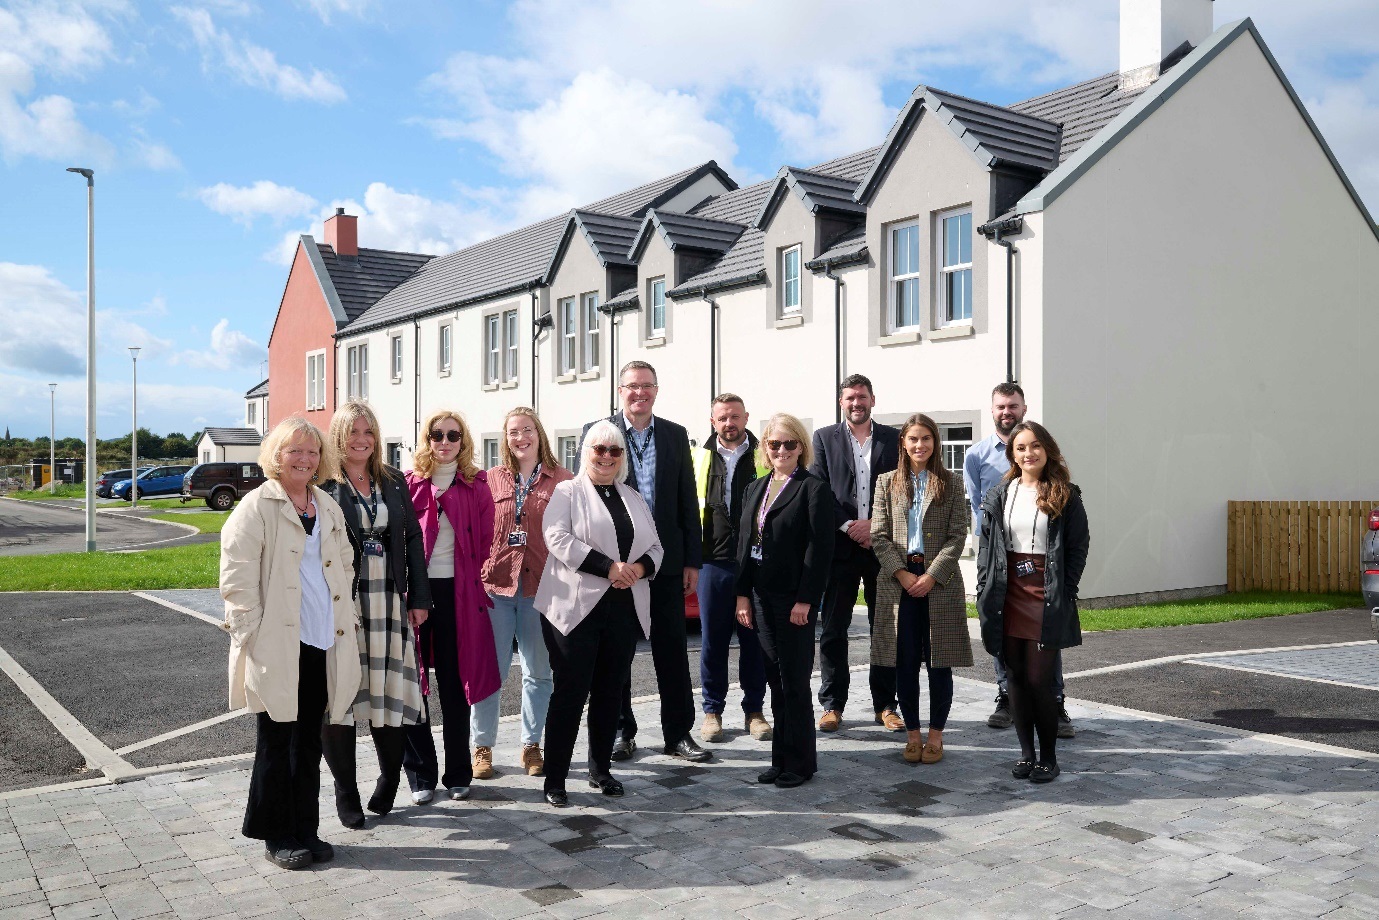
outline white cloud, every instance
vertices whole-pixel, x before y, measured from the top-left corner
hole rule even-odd
[[[306,2],[320,18],[324,22],[328,24],[333,15],[340,14],[361,18],[368,12],[373,5],[373,0],[306,0]]]
[[[312,212],[318,206],[314,198],[289,186],[283,186],[267,180],[260,180],[248,186],[234,186],[227,183],[220,183],[197,190],[197,197],[210,209],[246,225],[251,225],[256,218],[265,217],[278,221],[299,217]]]
[[[164,144],[141,137],[134,137],[132,144],[134,160],[149,169],[156,171],[173,171],[182,169],[182,163],[175,153]]]
[[[272,51],[218,28],[208,10],[174,6],[170,12],[188,26],[202,54],[203,67],[207,70],[226,70],[245,85],[270,91],[285,99],[294,100],[298,99],[328,104],[343,102],[347,97],[345,90],[329,76],[315,67],[309,75],[295,67],[279,62]]]
[[[256,367],[267,355],[266,348],[239,331],[230,328],[230,321],[226,318],[221,318],[210,332],[210,349],[184,351],[172,357],[172,363],[197,368],[209,368],[221,371]]]

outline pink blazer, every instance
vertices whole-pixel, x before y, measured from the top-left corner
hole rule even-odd
[[[484,471],[479,471],[473,483],[467,483],[458,474],[452,486],[439,495],[431,481],[412,472],[406,474],[409,492],[422,529],[426,559],[429,564],[439,531],[439,512],[444,513],[454,532],[454,595],[459,668],[468,702],[472,705],[490,696],[501,687],[491,622],[487,612],[491,604],[479,574],[490,554],[494,524],[494,504]]]
[[[574,479],[557,484],[545,511],[543,525],[548,557],[533,604],[557,630],[566,635],[589,614],[611,585],[608,579],[577,570],[593,548],[616,560],[620,558],[617,536],[612,518],[588,477],[582,473]],[[628,559],[635,560],[647,554],[659,570],[664,554],[650,510],[640,493],[619,481],[617,487],[634,526],[634,534]],[[644,637],[650,634],[649,579],[639,579],[630,589]]]

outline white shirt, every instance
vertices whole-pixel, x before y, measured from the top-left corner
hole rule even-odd
[[[1027,554],[1046,555],[1048,542],[1048,516],[1037,508],[1037,492],[1033,489],[1023,486],[1017,478],[1007,486],[1005,515],[1008,551]]]
[[[455,537],[453,527],[443,513],[438,513],[438,533],[427,568],[429,578],[454,578],[454,569]],[[438,492],[442,492],[453,484],[458,468],[458,462],[437,465],[430,480]]]
[[[307,535],[300,565],[301,596],[300,641],[317,649],[328,650],[332,647],[335,639],[333,610],[330,589],[325,579],[321,549],[321,533],[325,523],[317,513],[311,532]]]
[[[726,470],[725,503],[731,516],[733,510],[732,503],[732,484],[736,466],[739,460],[746,452],[750,442],[744,437],[741,443],[734,449],[725,448],[721,442],[715,441],[716,450],[719,456],[724,460]]]
[[[871,483],[871,469],[870,448],[874,429],[869,425],[868,434],[865,440],[859,443],[849,426],[847,436],[854,455],[855,485],[855,499],[859,521],[870,517]],[[839,529],[846,531],[847,521]]]

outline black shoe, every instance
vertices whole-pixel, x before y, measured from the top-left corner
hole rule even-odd
[[[793,788],[801,785],[808,780],[809,777],[804,776],[790,772],[781,772],[774,781],[775,786],[779,788]]]
[[[550,805],[557,808],[565,808],[570,806],[567,792],[562,788],[557,790],[546,790],[544,794],[545,801]]]
[[[386,815],[390,812],[394,804],[401,777],[395,776],[389,780],[381,775],[376,784],[375,790],[367,805],[369,811],[381,816]]]
[[[333,846],[317,837],[302,841],[302,846],[308,850],[314,863],[323,863],[333,860],[335,853]]]
[[[605,796],[619,797],[624,795],[624,788],[622,784],[610,775],[597,775],[591,774],[589,778],[589,784],[591,788],[599,789]]]
[[[773,784],[782,772],[780,768],[773,766],[759,774],[757,778],[758,783],[765,784]]]
[[[335,800],[338,819],[344,827],[351,829],[359,829],[365,826],[365,818],[358,790],[341,789],[338,783],[335,790]]]
[[[1009,697],[1007,693],[999,693],[996,699],[996,708],[988,718],[987,723],[989,727],[1000,729],[1009,728],[1013,722],[1013,718],[1010,709]]]
[[[1061,771],[1057,763],[1049,764],[1040,762],[1034,765],[1030,778],[1033,783],[1046,783],[1051,781],[1059,775]]]
[[[1057,729],[1057,737],[1061,739],[1071,739],[1075,737],[1076,731],[1068,714],[1065,706],[1060,705]]]
[[[611,755],[611,759],[617,761],[626,761],[632,758],[637,746],[634,738],[618,736],[615,740]]]
[[[1017,779],[1026,779],[1030,777],[1035,765],[1032,760],[1020,760],[1015,763],[1011,771],[1013,777]]]
[[[712,758],[712,754],[699,747],[690,736],[686,735],[677,744],[668,746],[664,749],[664,753],[691,762],[709,762]]]
[[[266,848],[265,855],[267,860],[282,869],[291,870],[299,870],[307,868],[312,862],[312,853],[293,838],[265,841]]]

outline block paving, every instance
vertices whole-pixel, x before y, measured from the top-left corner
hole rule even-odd
[[[1193,663],[1210,666],[1225,667],[1293,678],[1341,682],[1356,686],[1379,690],[1379,644],[1367,642],[1361,645],[1316,649],[1304,649],[1282,652],[1246,652],[1236,655],[1219,655],[1208,658],[1197,659]]]

